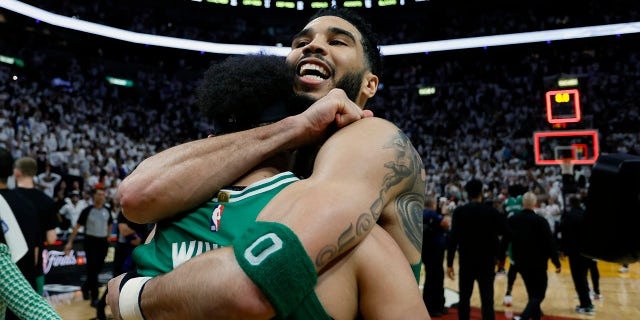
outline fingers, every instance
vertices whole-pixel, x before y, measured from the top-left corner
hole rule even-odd
[[[341,128],[347,125],[363,118],[363,116],[355,113],[349,113],[343,114],[338,113],[336,116],[335,122],[338,127]]]
[[[370,117],[374,114],[369,110],[365,111],[348,98],[346,94],[343,90],[339,89],[334,89],[327,95],[333,98],[334,102],[337,107],[335,120],[336,124],[339,128],[343,127],[351,123],[366,117]]]
[[[110,307],[114,320],[120,320],[119,307],[118,300],[119,302],[119,291],[120,283],[124,275],[124,274],[121,275],[108,281],[106,302]]]
[[[328,127],[333,124],[340,128],[364,118],[373,116],[373,112],[369,110],[364,110],[355,103],[349,99],[345,92],[341,89],[332,89],[327,95],[321,98],[314,103],[306,110],[297,117],[299,125],[304,128],[305,136],[301,137],[300,142],[303,145],[313,142],[324,136]]]

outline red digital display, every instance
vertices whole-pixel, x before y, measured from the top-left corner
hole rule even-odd
[[[562,163],[563,159],[570,158],[572,164],[594,164],[599,155],[598,131],[594,130],[576,130],[572,131],[554,131],[538,132],[534,133],[534,149],[535,161],[537,165],[558,165]]]
[[[545,95],[546,99],[547,121],[552,124],[575,122],[581,122],[581,114],[579,92],[577,89],[569,89],[567,90],[562,90],[548,91]]]

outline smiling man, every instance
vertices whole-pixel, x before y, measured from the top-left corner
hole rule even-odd
[[[420,266],[424,173],[421,160],[408,139],[394,124],[378,118],[369,118],[352,123],[366,115],[361,109],[377,90],[378,78],[373,71],[379,72],[380,56],[375,39],[371,34],[369,26],[349,11],[330,9],[317,14],[294,39],[287,60],[296,70],[294,90],[318,100],[306,111],[273,124],[237,133],[180,145],[145,160],[122,184],[119,191],[124,212],[133,222],[156,221],[196,206],[212,197],[221,187],[231,183],[274,153],[314,143],[321,143],[311,176],[284,188],[263,210],[256,220],[277,222],[297,236],[319,275],[316,291],[326,310],[353,308],[364,318],[428,319],[426,312],[401,310],[392,304],[377,313],[371,313],[372,305],[358,304],[362,301],[339,299],[334,290],[322,291],[323,280],[331,277],[331,267],[373,232],[377,221],[396,242],[416,275]],[[267,286],[255,287],[261,280],[243,259],[261,264],[246,254],[268,232],[233,244],[234,248],[224,248],[208,252],[190,260],[168,274],[152,279],[139,288],[141,307],[147,319],[172,319],[179,315],[190,319],[218,317],[222,318],[267,319],[276,316],[285,318],[289,315],[275,312],[282,309],[272,297],[274,289]],[[284,277],[270,284],[284,290],[301,279]],[[370,294],[366,288],[356,288],[352,296],[363,298]],[[109,282],[109,292],[117,291],[121,277]],[[340,129],[324,141],[330,125],[335,123]],[[356,318],[345,313],[330,313],[335,318]],[[417,305],[422,305],[416,283]],[[270,291],[269,299],[265,299],[264,290]],[[175,304],[176,298],[186,303]],[[111,306],[117,297],[110,297]]]
[[[298,77],[294,87],[298,94],[307,94],[316,99],[321,98],[334,88],[340,88],[344,90],[348,97],[358,105],[363,107],[366,103],[376,92],[379,80],[377,75],[380,71],[381,65],[381,59],[378,49],[372,39],[363,36],[354,25],[344,24],[345,20],[337,16],[325,16],[321,19],[314,19],[300,32],[295,36],[292,45],[292,50],[286,59],[290,64],[295,65]],[[326,58],[326,47],[331,47],[332,59]],[[324,44],[319,44],[320,40]]]

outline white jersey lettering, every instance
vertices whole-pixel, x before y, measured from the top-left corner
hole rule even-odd
[[[180,242],[172,243],[172,263],[174,269],[183,263],[194,257],[211,250],[215,249],[220,248],[219,244],[193,240],[188,242]]]

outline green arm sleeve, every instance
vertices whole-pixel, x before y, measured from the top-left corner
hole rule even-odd
[[[8,246],[0,242],[0,319],[4,319],[7,307],[20,319],[45,319],[62,320],[53,307],[31,287],[15,264],[12,261]]]

